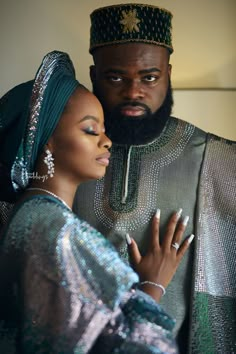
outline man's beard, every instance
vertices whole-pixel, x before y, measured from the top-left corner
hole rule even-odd
[[[118,144],[135,145],[140,145],[145,144],[151,142],[160,135],[172,111],[173,101],[173,97],[171,83],[169,80],[169,85],[165,99],[161,107],[154,113],[152,113],[148,106],[144,104],[137,101],[132,101],[126,102],[116,107],[113,111],[109,112],[104,111],[105,117],[105,123],[106,133],[113,142]],[[132,106],[140,106],[144,108],[146,114],[136,117],[128,117],[120,113],[122,107],[127,105]],[[94,91],[95,95],[99,98],[99,94],[97,94],[97,90],[95,88]]]

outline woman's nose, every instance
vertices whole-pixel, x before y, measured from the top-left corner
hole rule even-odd
[[[104,132],[103,139],[103,146],[108,149],[110,149],[112,145],[112,142],[111,141]]]

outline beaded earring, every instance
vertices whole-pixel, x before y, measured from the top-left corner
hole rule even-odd
[[[47,166],[48,169],[47,174],[51,177],[53,177],[54,173],[54,157],[53,159],[52,154],[48,148],[45,152],[46,153],[46,157],[44,158],[44,162]]]

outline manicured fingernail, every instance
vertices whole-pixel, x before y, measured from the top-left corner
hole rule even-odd
[[[158,208],[155,214],[155,217],[158,219],[160,219],[160,216],[161,210],[159,209]]]
[[[125,238],[126,236],[126,241],[128,245],[131,245],[132,242],[130,237],[128,233],[126,233]]]
[[[178,219],[179,219],[181,215],[183,210],[182,209],[181,207],[176,214],[177,218]]]
[[[188,244],[190,244],[193,240],[195,236],[196,235],[191,234],[188,239]]]
[[[183,223],[184,226],[187,226],[189,220],[189,216],[185,216],[182,223]]]

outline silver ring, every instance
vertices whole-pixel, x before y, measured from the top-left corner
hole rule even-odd
[[[170,245],[173,247],[177,250],[179,249],[180,245],[176,242]]]

